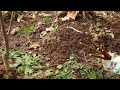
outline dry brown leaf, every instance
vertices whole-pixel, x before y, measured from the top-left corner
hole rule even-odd
[[[75,20],[76,17],[79,12],[80,11],[71,11],[73,12],[68,12],[67,16],[74,20]]]
[[[17,33],[20,29],[19,27],[15,27],[10,33],[13,35]]]
[[[37,48],[39,45],[36,43],[34,43],[30,45],[28,49],[31,50]]]
[[[62,21],[70,20],[71,19],[75,20],[77,15],[79,12],[80,11],[70,11],[66,14],[68,15],[63,18],[62,17]]]
[[[112,33],[108,34],[113,38],[114,38],[114,34]]]
[[[53,15],[49,14],[42,13],[38,15],[44,17],[48,16],[48,17]]]
[[[17,22],[19,22],[23,19],[24,15],[22,15],[17,18]]]
[[[32,18],[36,19],[34,18],[36,18],[36,14],[34,13],[33,12]]]

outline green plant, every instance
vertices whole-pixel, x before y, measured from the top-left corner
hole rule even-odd
[[[68,58],[70,59],[63,64],[64,65],[59,65],[57,66],[58,70],[56,70],[56,73],[55,78],[58,79],[75,79],[76,78],[75,71],[76,70],[80,70],[80,74],[84,76],[85,77],[89,78],[90,79],[97,79],[97,74],[91,65],[84,63],[80,62],[82,63],[78,63],[77,60],[77,56],[73,54]]]
[[[47,24],[52,22],[53,20],[53,19],[47,16],[43,18],[43,23]]]
[[[9,20],[11,16],[11,11],[2,11],[2,16],[3,14],[4,21]],[[13,16],[13,20],[15,20],[16,21],[18,17],[19,16],[23,14],[23,11],[14,11]]]
[[[63,65],[59,65],[57,66],[58,70],[56,72],[55,78],[58,79],[75,79],[76,77],[77,76],[73,73],[75,72],[74,69],[78,68],[78,65],[76,64],[78,64],[76,60],[76,56],[73,54],[72,54],[67,62],[66,61]]]
[[[81,63],[80,65],[80,69],[81,75],[82,75],[90,79],[97,79],[97,73],[91,65],[85,63]]]
[[[20,63],[22,65],[18,67],[18,72],[24,73],[26,75],[31,75],[33,72],[43,68],[43,66],[42,66],[37,62],[33,60],[32,59],[34,58],[30,58],[28,55],[24,61]]]
[[[37,24],[33,24],[30,26],[24,26],[22,32],[22,36],[26,36],[25,37],[29,35],[31,33],[35,31],[38,26]]]
[[[26,52],[18,51],[12,51],[10,54],[11,63],[13,61],[15,62],[11,64],[11,67],[13,67],[17,69],[18,71],[18,72],[22,73],[26,76],[28,76],[34,73],[43,68],[45,67],[43,66],[39,63],[38,63],[37,59],[38,61],[39,57],[40,56],[36,56],[36,54],[33,54],[31,55]]]
[[[9,56],[10,60],[22,60],[23,56],[27,53],[20,50],[17,51],[10,51],[10,55]]]

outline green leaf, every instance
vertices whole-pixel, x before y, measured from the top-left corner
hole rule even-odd
[[[47,16],[43,18],[43,23],[47,23],[47,24],[52,22],[53,21],[52,18],[51,18]]]
[[[22,67],[18,67],[18,72],[24,73],[25,69],[25,66],[20,66]]]
[[[35,70],[38,70],[43,68],[43,66],[39,65],[37,66],[33,66],[31,67]]]
[[[90,74],[88,74],[88,77],[91,79],[97,79],[97,74],[94,72],[90,72]]]
[[[31,75],[33,73],[33,69],[27,68],[26,67],[24,74],[27,75]]]
[[[37,25],[35,24],[30,25],[32,26],[24,26],[23,28],[22,35],[25,36],[29,35],[30,33],[35,31],[37,27]]]

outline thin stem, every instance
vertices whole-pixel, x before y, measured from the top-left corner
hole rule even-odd
[[[59,31],[59,15],[57,14],[57,10],[56,12],[56,16],[58,28]]]
[[[7,35],[8,34],[9,35],[11,31],[11,29],[13,18],[13,14],[14,12],[12,10],[11,16],[10,23],[8,31]]]

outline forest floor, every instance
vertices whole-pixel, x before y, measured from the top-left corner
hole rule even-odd
[[[15,34],[11,34],[8,36],[10,49],[10,62],[11,68],[13,68],[12,74],[10,73],[8,74],[5,70],[2,60],[2,53],[4,50],[4,43],[3,36],[1,30],[0,31],[0,78],[17,78],[22,79],[27,78],[31,79],[35,78],[40,79],[108,79],[106,78],[113,79],[120,78],[120,76],[116,74],[104,70],[101,61],[103,61],[99,58],[91,57],[90,56],[89,54],[93,54],[97,53],[79,44],[82,42],[90,47],[96,48],[90,43],[90,42],[86,40],[87,37],[91,39],[93,41],[99,46],[103,45],[105,49],[105,50],[110,51],[116,53],[120,56],[120,13],[117,12],[107,11],[107,17],[105,18],[101,16],[98,16],[92,13],[87,13],[86,16],[87,19],[83,19],[83,18],[80,12],[76,19],[77,20],[73,20],[62,22],[60,20],[59,26],[59,30],[55,29],[54,29],[50,31],[46,31],[46,28],[49,28],[52,24],[55,19],[55,16],[54,11],[39,11],[35,18],[29,18],[32,17],[32,12],[29,11],[24,14],[24,20],[20,22],[14,21],[13,22],[12,29],[18,27],[21,29]],[[68,28],[68,26],[84,32],[89,32],[88,36],[86,36],[70,28]],[[43,17],[38,14],[42,14],[41,13],[49,14],[52,16],[47,17],[45,16]],[[5,22],[6,28],[8,28],[9,22]],[[27,33],[27,30],[33,30],[34,29],[35,30],[30,32],[28,31]],[[37,27],[37,29],[35,25],[39,25]],[[26,31],[24,30],[26,27]],[[33,61],[36,60],[35,62]]]

